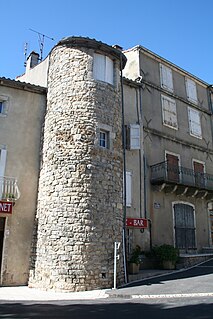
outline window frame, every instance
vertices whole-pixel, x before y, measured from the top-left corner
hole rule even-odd
[[[173,99],[165,95],[161,95],[162,112],[163,125],[167,126],[168,127],[173,129],[178,130],[178,125],[177,112],[177,108],[175,99]],[[176,125],[175,126],[171,124],[170,123],[166,118],[166,112],[168,113],[172,113],[172,111],[168,109],[166,109],[166,104],[165,106],[164,101],[166,101],[173,104],[175,109],[175,110]]]

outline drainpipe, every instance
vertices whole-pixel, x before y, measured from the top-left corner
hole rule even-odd
[[[123,257],[124,267],[125,283],[129,282],[128,281],[127,274],[127,264],[126,259],[127,261],[126,242],[126,150],[125,131],[125,126],[124,107],[124,101],[123,82],[122,63],[122,54],[121,52],[120,59],[120,74],[121,94],[121,100],[122,120],[122,139],[123,159],[123,235]]]

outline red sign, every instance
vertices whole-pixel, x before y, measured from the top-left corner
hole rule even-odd
[[[126,226],[129,228],[147,228],[148,226],[148,220],[143,218],[126,218]]]
[[[0,201],[0,213],[7,213],[12,214],[12,209],[13,203],[11,202],[6,202]]]

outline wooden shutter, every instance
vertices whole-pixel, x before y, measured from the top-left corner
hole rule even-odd
[[[131,124],[129,128],[130,130],[130,149],[140,149],[140,125],[136,124]]]
[[[166,155],[167,163],[167,177],[169,181],[175,182],[179,182],[179,160],[178,156],[177,156],[170,154],[167,153]]]
[[[163,118],[163,122],[164,124],[169,126],[173,128],[177,128],[178,126],[177,121],[176,104],[175,100],[174,100],[162,95],[162,104]]]
[[[196,84],[193,80],[186,78],[186,86],[187,98],[191,101],[195,103],[197,103],[197,97]]]
[[[94,79],[98,80],[105,81],[105,56],[98,54],[94,54],[93,67],[93,75]]]
[[[161,78],[161,86],[166,89],[172,92],[173,92],[173,85],[172,70],[164,65],[160,64]]]
[[[113,84],[113,79],[114,75],[113,72],[114,68],[113,65],[113,61],[109,58],[107,56],[105,57],[106,59],[105,76],[105,81],[108,83]]]
[[[132,173],[127,171],[126,174],[126,205],[127,207],[131,207],[132,203]]]
[[[5,172],[6,160],[7,151],[4,149],[0,149],[0,176],[4,176]]]
[[[201,125],[200,119],[200,115],[199,111],[195,110],[191,108],[188,108],[189,119],[190,131],[191,134],[197,137],[201,137],[202,136]]]
[[[199,162],[193,161],[194,172],[195,184],[196,186],[200,187],[204,187],[205,185],[205,181],[204,168],[204,164],[203,164]]]

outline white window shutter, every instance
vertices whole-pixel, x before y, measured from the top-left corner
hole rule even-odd
[[[0,176],[4,176],[5,172],[6,162],[7,150],[4,149],[0,149]]]
[[[173,83],[172,70],[164,65],[160,64],[160,68],[161,82],[161,86],[166,89],[172,92],[173,92]]]
[[[194,110],[191,108],[189,108],[189,116],[190,132],[191,134],[197,136],[197,137],[201,137],[202,136],[201,125],[200,119],[200,115],[199,111],[195,110]]]
[[[140,125],[138,124],[131,124],[129,128],[130,130],[130,144],[129,146],[131,150],[138,149],[140,149]]]
[[[175,100],[169,98],[165,96],[162,96],[162,102],[163,118],[163,122],[164,124],[169,126],[173,128],[178,128],[177,117],[176,107],[176,103]]]
[[[98,54],[94,54],[93,67],[93,75],[94,79],[98,80],[105,81],[105,56]]]
[[[127,171],[126,174],[126,205],[127,207],[131,207],[132,203],[132,173]]]
[[[114,78],[113,69],[114,69],[113,66],[113,61],[109,58],[106,56],[106,68],[105,81],[108,83],[113,84],[113,76]]]
[[[197,98],[196,83],[192,80],[188,78],[186,78],[186,86],[187,98],[192,102],[197,103]]]

